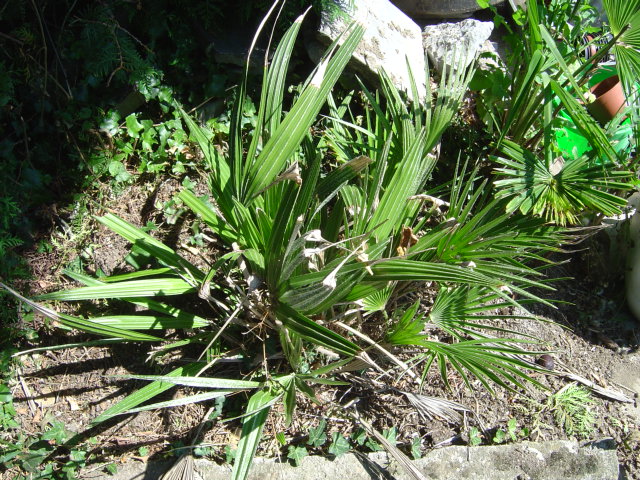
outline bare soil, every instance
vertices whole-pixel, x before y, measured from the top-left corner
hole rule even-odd
[[[596,425],[583,441],[612,437],[617,442],[620,461],[627,478],[640,478],[640,409],[637,402],[640,389],[640,326],[626,310],[620,291],[620,279],[607,271],[601,258],[591,249],[570,254],[570,262],[553,271],[553,276],[576,278],[557,282],[555,298],[569,303],[559,304],[557,309],[539,308],[535,313],[552,321],[547,322],[512,319],[503,321],[501,326],[539,337],[544,343],[535,347],[549,352],[554,360],[556,371],[571,370],[602,387],[625,393],[634,403],[623,403],[595,396]],[[549,391],[531,389],[513,392],[497,386],[493,397],[476,381],[470,390],[453,372],[450,378],[451,388],[447,389],[436,372],[432,370],[423,386],[422,394],[456,401],[471,410],[459,424],[422,418],[399,391],[357,378],[375,380],[398,389],[416,390],[416,386],[405,380],[395,384],[373,372],[345,375],[355,381],[353,387],[324,388],[318,392],[321,406],[299,398],[297,414],[291,426],[285,427],[282,415],[271,415],[260,447],[263,455],[286,455],[286,450],[276,440],[276,433],[284,432],[288,443],[304,440],[309,430],[323,418],[329,420],[329,430],[349,434],[355,426],[340,415],[335,406],[357,400],[359,412],[381,430],[395,426],[398,430],[398,440],[408,453],[412,438],[420,436],[423,449],[470,442],[468,430],[475,425],[482,433],[484,443],[490,443],[496,430],[505,429],[509,419],[515,418],[519,429],[541,427],[529,439],[564,439],[568,436],[547,411],[536,418],[535,412],[548,396],[568,383],[566,378],[546,373],[534,374]],[[177,358],[163,365],[145,363],[149,349],[148,345],[124,344],[105,347],[84,347],[22,356],[20,374],[12,388],[19,420],[25,433],[39,433],[51,416],[64,422],[69,429],[79,433],[85,432],[94,417],[146,383],[122,379],[118,375],[137,373],[164,373],[189,359]],[[95,444],[86,444],[96,469],[106,462],[162,456],[183,444],[189,444],[209,405],[205,404],[141,413],[114,419],[84,434],[83,439],[96,438]],[[65,248],[48,253],[30,253],[29,261],[35,276],[30,285],[22,285],[32,295],[68,286],[61,269],[80,251],[85,251],[85,266],[90,272],[100,270],[109,274],[126,268],[127,242],[87,217],[88,235],[80,239],[68,239]],[[162,211],[164,202],[170,200],[181,184],[177,179],[169,178],[154,184],[139,183],[115,195],[104,192],[108,210],[141,227],[151,220],[161,227],[152,234],[167,239],[194,261],[199,261],[195,251],[186,244],[188,222],[169,225]],[[210,453],[218,460],[224,461],[226,445],[234,446],[238,438],[238,422],[214,423],[205,429],[203,443],[211,447]],[[54,329],[42,319],[36,319],[40,343],[20,345],[21,349],[89,340],[88,336],[70,334]],[[185,391],[175,390],[162,398],[181,395]],[[148,447],[148,456],[140,457],[140,447]],[[586,247],[594,247],[600,240],[595,236]],[[226,407],[235,408],[233,398]],[[533,402],[523,400],[524,392]]]

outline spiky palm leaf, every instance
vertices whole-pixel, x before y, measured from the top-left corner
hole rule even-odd
[[[506,207],[507,212],[519,211],[524,214],[533,214],[560,225],[577,223],[579,214],[587,210],[609,215],[618,215],[627,202],[609,191],[630,189],[630,184],[623,181],[630,178],[631,172],[615,170],[615,166],[609,163],[597,165],[585,155],[574,159],[557,158],[552,164],[548,165],[535,154],[512,142],[504,140],[501,149],[503,156],[493,158],[502,166],[496,169],[496,173],[504,178],[495,182],[498,192],[497,197],[511,199]]]

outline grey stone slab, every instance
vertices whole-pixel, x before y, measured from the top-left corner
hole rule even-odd
[[[481,9],[476,0],[392,0],[398,7],[413,19],[455,18],[464,18]],[[506,2],[504,0],[490,0],[490,4],[495,6]]]
[[[571,441],[528,442],[496,446],[474,447],[457,446],[433,450],[414,464],[429,478],[436,480],[589,480],[618,480],[619,468],[615,444],[611,439],[584,445]],[[333,459],[316,456],[305,457],[298,468],[283,461],[256,458],[249,474],[249,480],[348,480],[390,479],[405,480],[410,478],[394,461],[390,461],[385,453],[366,455],[347,454]],[[155,480],[170,467],[166,462],[145,464],[133,461],[119,467],[118,474],[111,476],[95,472],[81,477],[101,480]],[[205,460],[196,460],[194,478],[198,480],[220,480],[230,478],[231,469]]]

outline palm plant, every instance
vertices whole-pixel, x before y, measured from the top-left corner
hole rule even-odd
[[[615,38],[613,49],[616,60],[616,66],[628,98],[636,98],[636,83],[640,75],[640,0],[631,0],[627,1],[617,0],[604,0],[603,5],[608,19],[611,32]]]
[[[473,375],[489,388],[492,382],[509,387],[537,382],[523,369],[535,367],[525,357],[534,353],[518,346],[518,338],[490,338],[489,311],[495,307],[543,300],[526,290],[530,287],[549,289],[538,270],[527,265],[531,259],[545,262],[540,252],[557,250],[568,238],[562,230],[535,219],[504,213],[504,201],[490,199],[475,173],[459,172],[444,200],[425,190],[438,157],[430,154],[457,111],[473,71],[459,66],[443,74],[434,99],[429,91],[424,104],[408,104],[383,73],[381,94],[365,91],[364,122],[359,125],[348,101],[338,102],[329,94],[362,36],[363,26],[352,23],[305,82],[287,113],[283,107],[285,74],[303,15],[288,29],[265,70],[257,122],[249,136],[242,131],[241,117],[246,95],[246,84],[240,84],[226,151],[213,144],[213,134],[183,111],[182,116],[208,168],[210,196],[200,197],[185,188],[177,197],[208,226],[224,247],[204,270],[141,229],[111,214],[96,218],[153,260],[151,267],[116,276],[96,278],[69,272],[70,277],[86,286],[41,295],[38,301],[117,300],[136,305],[143,313],[84,318],[59,313],[39,303],[19,297],[61,325],[94,333],[115,341],[164,342],[160,332],[167,329],[197,329],[199,333],[162,347],[156,355],[188,345],[203,345],[207,361],[192,362],[164,375],[129,376],[152,382],[99,415],[94,424],[124,413],[204,401],[245,391],[253,392],[247,401],[232,479],[245,479],[272,406],[282,400],[287,424],[292,420],[298,393],[315,400],[312,384],[342,385],[327,375],[355,359],[375,368],[386,361],[419,380],[410,365],[398,358],[407,344],[424,352],[412,360],[426,363],[422,378],[433,364],[447,382],[449,365],[467,381]],[[440,292],[436,305],[416,304],[388,319],[388,331],[372,337],[364,332],[371,315],[383,315],[387,301],[397,301],[399,295],[422,288],[427,282]],[[252,366],[251,372],[233,378],[216,367],[223,358],[240,353]],[[140,406],[176,384],[206,390],[178,399]],[[311,370],[304,366],[304,356],[329,351],[342,357]],[[193,313],[167,297],[197,297],[211,308]],[[325,134],[315,137],[309,132],[328,98],[329,114],[322,125]],[[271,362],[266,352],[267,337],[279,339],[278,351],[288,362]],[[434,328],[456,333],[452,343],[437,340],[428,333]],[[419,311],[431,310],[428,324]]]
[[[627,202],[618,193],[632,187],[629,182],[632,175],[626,168],[629,162],[614,149],[611,139],[616,135],[611,129],[605,130],[587,113],[582,100],[586,95],[584,84],[595,67],[594,61],[606,54],[605,48],[589,62],[582,61],[578,50],[561,48],[551,33],[561,31],[556,16],[534,0],[527,2],[527,21],[522,31],[524,38],[522,42],[525,62],[518,61],[512,77],[512,94],[505,113],[493,111],[499,107],[487,107],[496,130],[495,153],[492,158],[499,165],[495,171],[498,177],[494,184],[497,198],[509,199],[506,208],[507,212],[519,211],[524,214],[532,214],[561,225],[578,223],[580,214],[591,212],[601,215],[618,215]],[[557,144],[556,131],[562,126],[558,113],[561,109],[565,111],[578,132],[586,139],[591,148],[583,154],[562,154]]]
[[[616,60],[616,66],[627,100],[629,104],[637,104],[639,97],[637,81],[640,76],[640,1],[636,0],[627,1],[617,0],[604,0],[603,4],[615,42],[612,47]],[[640,141],[640,116],[637,108],[632,108],[630,112],[634,129],[634,134],[636,146]]]

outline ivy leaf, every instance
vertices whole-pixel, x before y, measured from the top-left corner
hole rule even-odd
[[[327,436],[324,431],[326,427],[326,422],[323,418],[317,427],[309,429],[309,438],[306,444],[316,447],[321,447],[327,440]]]
[[[85,451],[81,450],[71,450],[69,457],[70,461],[77,463],[82,463],[86,460],[86,456],[87,454]]]
[[[390,443],[395,446],[397,443],[397,430],[395,426],[389,429],[385,429],[383,432],[383,435],[389,442]]]
[[[42,434],[41,439],[46,440],[55,445],[60,445],[64,443],[69,437],[69,432],[65,428],[65,424],[62,422],[57,420],[53,420],[49,423],[51,424],[51,428]]]
[[[364,444],[367,439],[366,431],[362,428],[358,428],[357,430],[353,432],[351,436],[351,440],[358,445],[361,446]]]
[[[372,439],[368,437],[365,443],[365,446],[371,450],[372,452],[376,452],[384,450],[383,449],[379,444]]]
[[[515,442],[517,439],[516,430],[517,432],[517,422],[515,418],[511,418],[507,423],[507,430],[511,440]]]
[[[12,401],[12,396],[11,391],[9,387],[3,384],[0,384],[0,403],[8,403]]]
[[[287,458],[291,459],[297,467],[298,466],[304,457],[308,456],[308,452],[304,446],[296,446],[290,445],[288,448],[288,453]]]
[[[233,463],[233,462],[237,455],[237,449],[233,448],[229,445],[226,445],[224,450],[225,458],[226,462],[229,464]]]
[[[136,119],[136,114],[131,114],[126,117],[126,126],[128,135],[132,138],[139,138],[139,132],[144,128],[142,124]]]
[[[99,127],[100,130],[106,134],[111,137],[117,134],[119,129],[119,125],[120,115],[117,111],[112,110],[107,113]]]
[[[413,459],[416,460],[420,459],[422,457],[421,446],[421,441],[420,437],[414,437],[412,440],[411,445],[411,449],[410,451]]]
[[[481,444],[482,440],[481,435],[479,431],[476,427],[472,427],[469,432],[469,442],[471,446],[477,446]]]
[[[349,442],[343,435],[338,432],[334,432],[332,436],[332,442],[328,449],[328,453],[337,457],[349,451],[350,450],[350,446]]]
[[[114,160],[109,163],[108,169],[111,176],[118,182],[126,182],[130,179],[132,175],[127,171],[125,167],[120,161]]]
[[[151,121],[144,120],[142,125],[145,129],[141,137],[142,141],[142,149],[149,152],[153,151],[153,146],[159,142],[156,138],[157,133],[156,129],[151,125],[153,125]]]

